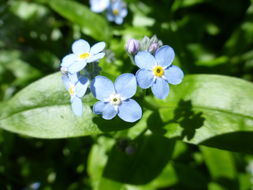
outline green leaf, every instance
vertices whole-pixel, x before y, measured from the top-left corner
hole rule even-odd
[[[201,146],[200,148],[202,153],[204,157],[205,162],[208,168],[211,175],[214,179],[222,178],[235,179],[236,177],[236,172],[235,163],[233,158],[233,154],[231,152],[217,149]]]
[[[211,176],[214,181],[224,187],[224,189],[239,189],[238,177],[236,169],[235,161],[234,160],[232,152],[212,148],[201,146],[200,149],[204,157],[204,160],[206,164]]]
[[[111,31],[105,19],[98,15],[90,11],[89,8],[82,4],[74,1],[64,0],[50,0],[48,2],[51,8],[59,14],[70,21],[79,25],[84,33],[96,39],[97,40],[102,40],[109,41],[111,37]]]
[[[147,105],[154,109],[159,109],[159,113],[154,113],[149,119],[148,124],[153,132],[161,134],[167,137],[176,137],[180,138],[184,141],[194,144],[201,144],[234,151],[239,151],[253,153],[253,140],[252,142],[253,134],[253,84],[240,79],[230,77],[215,75],[194,75],[185,77],[184,81],[180,85],[173,87],[168,97],[164,100],[160,100],[148,97],[146,100]],[[158,125],[162,127],[157,127]]]
[[[136,185],[145,184],[149,182],[159,175],[170,159],[172,155],[174,147],[175,141],[172,139],[163,138],[163,137],[155,135],[149,135],[147,136],[139,136],[136,140],[128,142],[123,139],[113,148],[109,155],[108,161],[105,168],[103,176],[110,179],[123,183],[134,184]]]
[[[0,107],[0,127],[6,130],[29,136],[41,138],[61,138],[81,136],[91,135],[114,131],[126,129],[135,126],[136,123],[128,123],[121,120],[117,117],[112,120],[105,120],[100,117],[92,113],[91,107],[96,101],[90,93],[84,96],[83,100],[84,114],[80,117],[75,116],[71,110],[70,101],[70,97],[65,89],[61,80],[61,73],[55,73],[35,82],[23,89],[7,102]],[[142,119],[136,126],[145,124],[148,114],[144,114]]]

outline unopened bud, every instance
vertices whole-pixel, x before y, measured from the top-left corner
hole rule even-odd
[[[148,51],[152,53],[157,52],[155,51],[159,48],[159,44],[155,42],[151,44],[148,50]]]
[[[129,39],[127,43],[126,48],[127,52],[131,54],[136,54],[139,50],[139,42],[137,40],[133,39]]]

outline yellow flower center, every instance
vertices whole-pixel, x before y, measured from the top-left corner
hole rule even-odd
[[[75,87],[73,86],[72,85],[69,89],[69,93],[72,97],[74,95],[75,91]]]
[[[91,55],[89,53],[84,53],[79,56],[82,60],[83,59],[87,58]]]
[[[155,66],[153,69],[153,74],[158,77],[162,77],[164,75],[164,71],[163,67],[159,66]]]
[[[121,100],[122,102],[120,95],[116,94],[112,94],[110,97],[110,103],[113,105],[117,105],[121,104]]]
[[[119,10],[117,9],[113,9],[113,11],[112,11],[114,15],[118,15],[119,14]]]

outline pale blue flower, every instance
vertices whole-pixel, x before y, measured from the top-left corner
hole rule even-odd
[[[105,53],[101,52],[104,50],[105,46],[105,42],[101,42],[97,43],[90,48],[90,46],[88,42],[82,39],[79,39],[72,44],[72,52],[74,53],[65,56],[62,60],[61,66],[62,68],[60,69],[64,72],[75,73],[80,71],[85,67],[87,63],[98,61],[100,59],[104,57]]]
[[[92,11],[98,13],[102,12],[106,9],[107,9],[110,3],[110,0],[90,0],[90,4],[91,8]]]
[[[66,89],[69,93],[71,97],[71,104],[72,110],[76,116],[81,116],[83,111],[82,102],[81,98],[83,97],[86,92],[87,89],[89,84],[89,80],[85,77],[83,76],[79,76],[77,73],[73,74],[63,75],[62,78],[64,85]]]
[[[123,22],[124,17],[126,17],[128,12],[126,6],[126,4],[121,0],[113,0],[111,4],[109,5],[107,15],[107,19],[110,21],[112,21],[116,23],[117,24],[122,24]]]
[[[150,87],[153,93],[157,98],[162,99],[166,98],[169,93],[169,87],[168,83],[175,85],[181,83],[184,76],[183,72],[178,66],[171,65],[175,55],[174,50],[169,46],[165,45],[160,48],[156,51],[154,56],[150,53],[146,51],[142,51],[137,53],[135,57],[135,61],[136,65],[140,68],[136,74],[137,83],[141,88],[146,89]]]
[[[134,122],[138,120],[142,117],[142,110],[138,103],[134,100],[130,98],[136,93],[137,85],[135,75],[127,73],[119,76],[116,80],[114,84],[107,78],[103,76],[97,76],[92,82],[91,86],[91,90],[94,96],[100,101],[96,103],[93,107],[93,112],[96,114],[102,114],[103,119],[109,120],[113,118],[117,115],[123,120],[129,122]]]

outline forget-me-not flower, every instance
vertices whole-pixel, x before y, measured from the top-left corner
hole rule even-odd
[[[165,45],[160,48],[156,51],[154,56],[150,53],[146,51],[139,51],[135,57],[135,61],[136,65],[140,68],[136,74],[137,83],[141,88],[146,89],[150,87],[153,93],[157,98],[162,99],[166,98],[169,93],[169,87],[168,83],[176,85],[182,82],[184,75],[181,69],[177,66],[171,65],[175,55],[174,50],[169,46]]]
[[[134,75],[129,73],[126,73],[119,76],[116,80],[114,84],[107,78],[103,76],[97,76],[92,82],[90,87],[93,94],[99,100],[93,107],[93,112],[96,114],[102,114],[103,119],[109,120],[113,118],[117,115],[123,120],[129,122],[134,122],[138,120],[142,117],[142,110],[138,103],[134,100],[130,98],[136,93],[137,85],[136,79]]]
[[[109,21],[113,21],[117,24],[122,24],[123,22],[124,17],[126,17],[128,12],[126,6],[126,4],[121,0],[113,0],[111,4],[109,5],[107,14],[107,18]]]
[[[110,0],[90,0],[90,4],[91,8],[92,11],[98,13],[102,12],[109,6],[110,2]]]
[[[72,52],[74,52],[70,54],[65,56],[62,61],[61,66],[62,68],[60,69],[64,72],[66,72],[75,73],[81,71],[86,65],[88,63],[97,61],[102,58],[104,57],[105,53],[101,52],[104,50],[105,46],[105,42],[99,42],[94,45],[91,48],[88,42],[82,39],[79,39],[72,44]]]
[[[71,104],[72,110],[76,116],[81,116],[83,111],[82,102],[81,98],[83,97],[87,89],[89,84],[89,80],[85,77],[84,76],[80,76],[76,73],[74,74],[63,75],[62,78],[63,82],[65,87],[69,93],[71,97]]]

